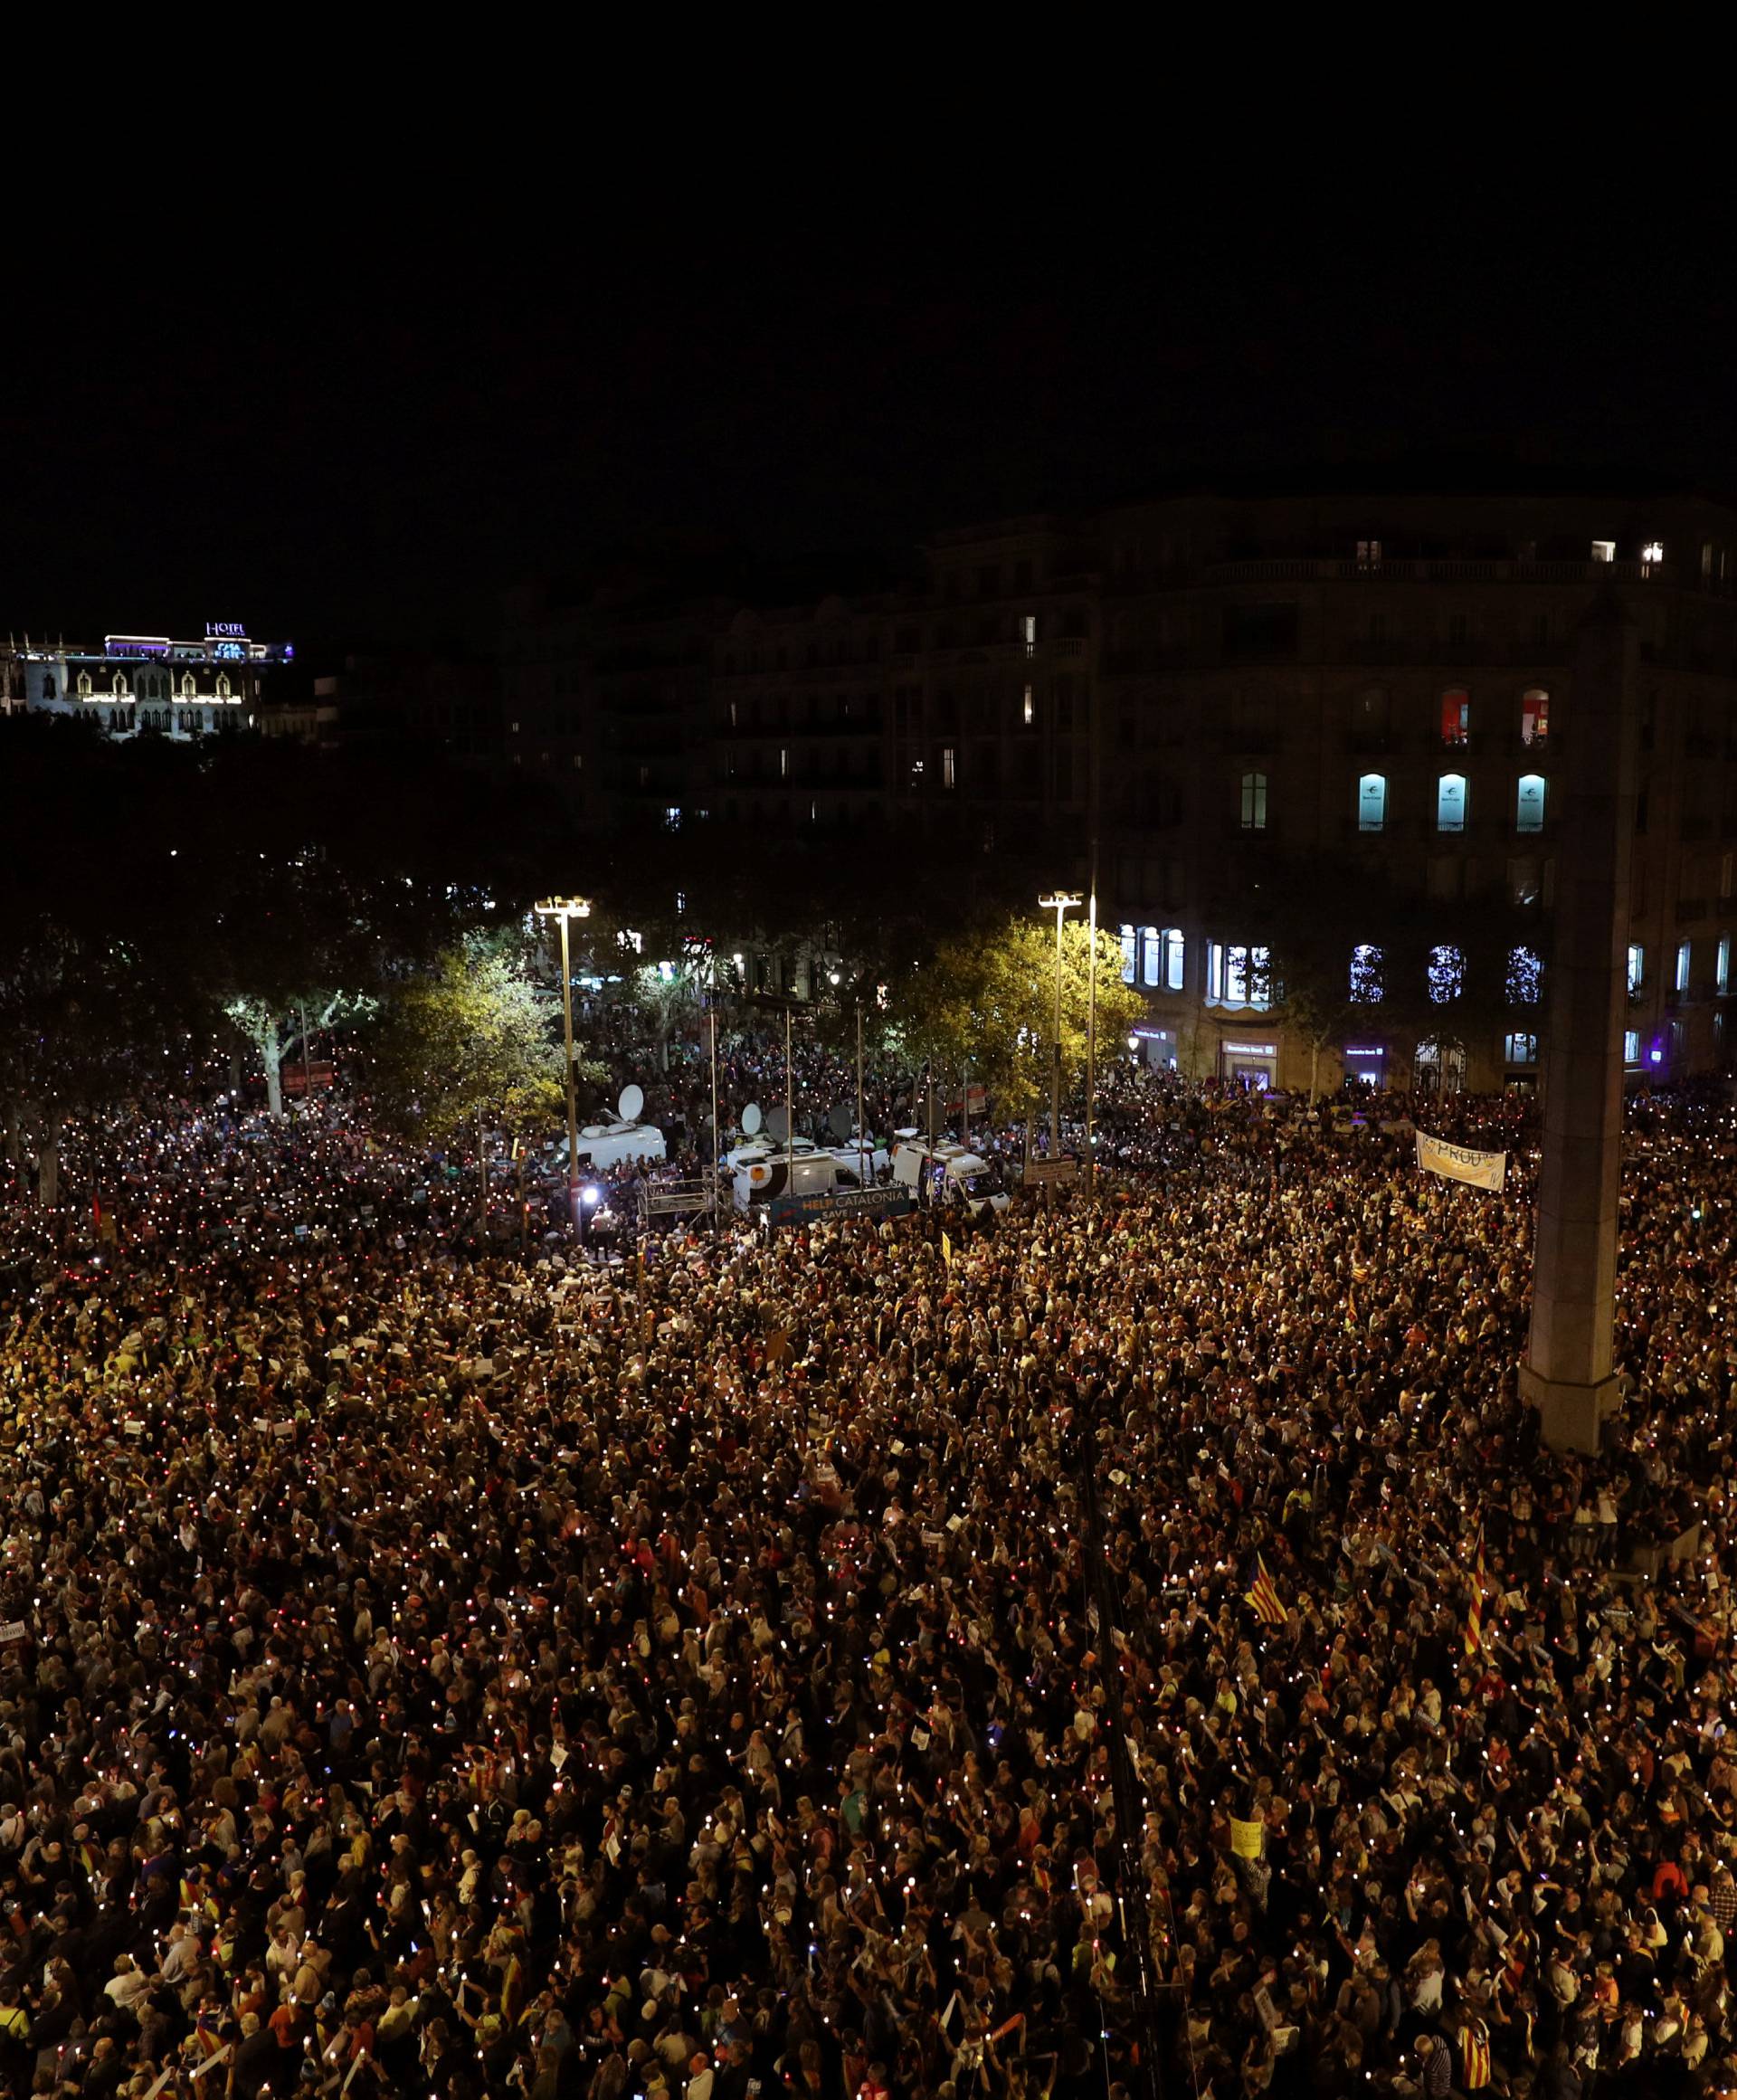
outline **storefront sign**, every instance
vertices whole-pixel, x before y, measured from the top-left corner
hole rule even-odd
[[[1506,1152],[1485,1152],[1440,1140],[1420,1131],[1417,1135],[1418,1163],[1420,1169],[1490,1191],[1500,1192],[1504,1185]]]
[[[1384,1059],[1387,1053],[1383,1046],[1368,1046],[1346,1045],[1343,1055],[1351,1058],[1373,1059]]]
[[[1277,1044],[1273,1042],[1253,1042],[1225,1040],[1221,1044],[1221,1050],[1227,1054],[1262,1057],[1272,1057],[1277,1055]]]

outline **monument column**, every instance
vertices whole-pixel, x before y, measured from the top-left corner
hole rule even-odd
[[[1519,1372],[1521,1397],[1541,1411],[1542,1440],[1553,1448],[1594,1450],[1617,1396],[1613,1361],[1614,1291],[1621,1152],[1623,1034],[1627,1006],[1627,947],[1637,764],[1634,688],[1637,632],[1612,593],[1605,591],[1579,624],[1571,650],[1566,717],[1560,722],[1566,759],[1554,888],[1554,929],[1544,1050],[1543,1148],[1535,1225],[1533,1296],[1527,1355]]]

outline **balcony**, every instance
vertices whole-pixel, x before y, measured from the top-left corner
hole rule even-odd
[[[1281,582],[1351,583],[1374,586],[1391,583],[1569,584],[1596,583],[1638,583],[1669,585],[1684,581],[1669,565],[1636,562],[1534,561],[1495,559],[1407,559],[1362,562],[1353,558],[1283,557],[1205,565],[1201,575],[1207,584],[1229,585]]]

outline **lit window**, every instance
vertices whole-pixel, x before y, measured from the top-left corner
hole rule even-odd
[[[1358,785],[1358,826],[1362,832],[1381,832],[1384,828],[1387,785],[1386,776],[1376,772],[1361,775]]]
[[[1181,992],[1184,986],[1185,945],[1182,931],[1174,927],[1164,929],[1161,936],[1163,946],[1163,981],[1164,988],[1172,992]]]
[[[1440,728],[1441,741],[1445,746],[1458,746],[1466,745],[1469,740],[1469,694],[1462,689],[1451,689],[1442,694]]]
[[[672,831],[680,829],[682,814],[679,806],[671,806],[665,809],[665,821],[667,828]]]
[[[1647,565],[1662,563],[1664,557],[1664,549],[1661,542],[1655,540],[1644,544],[1641,552],[1641,561]]]
[[[779,765],[781,777],[788,777],[789,770],[789,752],[788,747],[781,747],[779,755]]]
[[[943,787],[951,791],[956,784],[955,749],[952,746],[944,746],[942,754]]]
[[[1361,944],[1353,947],[1350,974],[1349,996],[1353,1002],[1373,1004],[1381,1002],[1384,994],[1385,957],[1383,949],[1377,945]]]
[[[1438,945],[1430,949],[1429,966],[1429,993],[1432,1003],[1448,1003],[1458,998],[1464,991],[1465,962],[1463,950],[1453,945]]]
[[[1629,943],[1627,951],[1627,988],[1630,996],[1637,995],[1645,976],[1645,949],[1642,944]]]
[[[1240,827],[1246,831],[1263,831],[1267,828],[1267,777],[1263,772],[1248,772],[1241,775],[1240,793]]]
[[[1137,930],[1130,924],[1123,924],[1120,928],[1120,938],[1122,952],[1122,976],[1124,983],[1131,984],[1135,982],[1137,968]]]
[[[1508,955],[1505,980],[1506,997],[1510,1004],[1536,1004],[1541,997],[1542,959],[1536,951],[1523,945],[1512,948]]]
[[[1466,782],[1465,776],[1456,774],[1446,774],[1438,777],[1437,826],[1438,832],[1461,832],[1465,830],[1466,799]]]
[[[1715,970],[1715,989],[1718,995],[1723,996],[1728,993],[1731,938],[1728,933],[1721,936],[1717,946]]]
[[[1522,742],[1529,746],[1547,742],[1549,727],[1549,693],[1542,689],[1530,689],[1523,695],[1521,729]]]
[[[1033,727],[1035,717],[1034,688],[1028,682],[1023,688],[1022,707],[1022,722],[1025,727]]]
[[[1157,988],[1161,980],[1162,958],[1158,928],[1149,926],[1140,928],[1141,969],[1141,983],[1148,988]]]
[[[1362,569],[1379,566],[1382,558],[1381,543],[1380,539],[1362,539],[1356,542],[1358,565]]]
[[[1529,1066],[1536,1063],[1538,1040],[1535,1034],[1523,1032],[1511,1032],[1504,1037],[1504,1060],[1508,1066]]]
[[[1692,942],[1685,940],[1679,944],[1676,952],[1674,982],[1675,992],[1679,994],[1685,993],[1689,988],[1692,961]]]
[[[1624,1031],[1624,1061],[1626,1065],[1633,1066],[1640,1064],[1640,1039],[1638,1031],[1631,1030]]]
[[[1268,982],[1269,953],[1265,947],[1252,947],[1213,942],[1208,945],[1208,1003],[1231,1007],[1266,1008],[1271,1002]]]
[[[1523,833],[1541,831],[1543,826],[1547,784],[1543,777],[1533,773],[1521,775],[1517,784],[1515,823],[1516,831]]]
[[[1027,655],[1034,654],[1037,640],[1037,617],[1034,613],[1021,616],[1021,633]]]
[[[1590,559],[1596,563],[1614,563],[1616,553],[1616,541],[1596,539],[1591,542]]]

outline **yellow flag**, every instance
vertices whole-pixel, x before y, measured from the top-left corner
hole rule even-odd
[[[1259,1820],[1248,1821],[1232,1817],[1230,1822],[1233,1853],[1239,1858],[1254,1860],[1262,1858],[1265,1825]]]
[[[951,1240],[947,1233],[944,1231],[941,1235],[941,1246],[944,1265],[951,1267],[953,1258],[953,1249]]]

